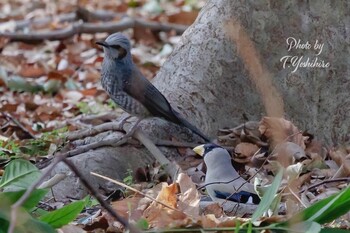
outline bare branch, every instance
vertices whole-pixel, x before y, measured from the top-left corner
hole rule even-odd
[[[124,17],[123,19],[117,22],[90,23],[76,22],[66,28],[60,30],[50,31],[45,31],[25,33],[21,32],[4,32],[0,33],[0,37],[8,38],[13,41],[32,42],[37,42],[45,40],[61,40],[66,39],[73,36],[77,34],[83,33],[94,34],[100,32],[104,32],[111,33],[124,30],[135,27],[140,27],[152,29],[152,30],[167,31],[175,30],[179,34],[184,32],[188,26],[176,24],[166,23],[161,23],[149,21],[145,21],[140,19],[136,19],[129,17]]]
[[[96,198],[103,208],[105,208],[107,212],[119,222],[126,228],[130,230],[130,232],[139,232],[139,231],[136,227],[131,224],[126,220],[117,214],[117,212],[105,201],[101,195],[85,178],[82,174],[71,161],[65,158],[64,157],[64,162],[75,174],[76,175],[91,194],[93,196]]]

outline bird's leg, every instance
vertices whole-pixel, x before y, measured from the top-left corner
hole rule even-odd
[[[127,120],[131,118],[132,116],[133,115],[129,115],[125,117],[120,121],[119,126],[122,130],[123,129],[125,128],[123,127]]]
[[[123,136],[126,137],[132,137],[132,136],[136,130],[138,126],[138,125],[142,120],[142,118],[139,118],[129,131],[128,133]]]

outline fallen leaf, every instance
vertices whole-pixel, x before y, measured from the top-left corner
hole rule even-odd
[[[78,103],[84,96],[81,92],[77,91],[67,91],[63,94],[62,95],[64,96],[65,100],[68,100],[69,102],[75,104],[73,103]]]
[[[259,129],[262,135],[266,136],[269,142],[270,149],[275,149],[276,145],[287,141],[292,142],[298,145],[303,149],[305,149],[305,146],[304,139],[299,129],[291,122],[282,118],[269,117],[265,117],[261,120],[260,124]]]
[[[21,66],[21,70],[17,74],[23,77],[27,77],[34,78],[42,76],[46,74],[46,73],[45,69],[34,64],[26,64]]]
[[[212,203],[212,204],[205,206],[203,210],[203,214],[206,215],[212,214],[213,215],[217,218],[218,218],[224,215],[224,213],[223,209],[220,205],[219,203]]]
[[[117,201],[111,203],[111,204],[114,210],[124,218],[128,219],[130,212],[138,207],[140,200],[144,197],[138,196],[132,196],[134,197],[130,197]]]
[[[59,233],[86,233],[86,231],[81,228],[81,227],[70,224],[68,225],[66,225],[59,229],[58,230]]]
[[[177,199],[178,187],[176,183],[169,185],[162,183],[162,189],[157,196],[156,200],[164,204],[164,205],[160,204],[157,202],[153,201],[151,205],[144,211],[143,216],[146,220],[147,219],[151,227],[160,228],[169,227],[175,224],[180,224],[174,222],[177,221],[181,222],[187,219],[187,215],[181,212],[182,211],[174,210],[177,206]],[[165,206],[165,205],[169,205],[172,209]]]
[[[48,80],[56,80],[64,82],[67,80],[67,77],[63,75],[63,73],[62,72],[54,71],[50,71],[48,74]]]
[[[307,156],[305,155],[305,151],[298,145],[292,142],[283,142],[275,146],[274,154],[271,155],[271,158],[277,160],[282,166],[287,167],[294,163],[296,161],[301,161],[307,159]]]
[[[250,161],[253,156],[259,149],[260,148],[256,145],[255,144],[242,142],[243,143],[239,143],[235,148],[234,152],[234,157],[233,159],[237,162],[242,163],[246,163],[250,162]],[[237,161],[238,160],[240,161]]]
[[[180,188],[180,191],[179,200],[177,205],[179,210],[191,217],[198,217],[199,215],[199,206],[200,196],[196,186],[192,181],[190,177],[184,173],[180,173],[178,176],[176,183],[177,182]]]

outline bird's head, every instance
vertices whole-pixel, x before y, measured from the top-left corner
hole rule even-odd
[[[95,43],[102,46],[103,46],[105,57],[111,59],[115,60],[119,59],[120,60],[127,56],[130,56],[130,51],[131,47],[129,39],[124,35],[123,34],[118,32],[111,35],[107,37],[105,41],[100,41]]]
[[[220,146],[212,143],[207,143],[209,144],[205,144],[195,147],[193,150],[195,153],[203,157],[206,164],[214,164],[218,161],[222,161],[226,163],[226,162],[231,163],[231,157],[228,151]]]

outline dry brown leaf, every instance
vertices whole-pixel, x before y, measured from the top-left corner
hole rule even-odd
[[[59,116],[61,116],[61,112],[62,108],[58,106],[60,105],[54,106],[49,106],[48,104],[44,104],[40,106],[35,111],[38,117],[42,122],[46,122],[47,121],[56,119]]]
[[[133,36],[136,41],[148,46],[153,46],[159,41],[155,35],[150,29],[142,27],[135,27],[134,30],[134,34]]]
[[[336,173],[332,178],[347,177],[350,175],[350,154],[347,153],[346,149],[342,148],[340,148],[336,150],[332,149],[329,152],[330,157],[334,160],[339,167],[338,171]]]
[[[329,154],[332,160],[336,162],[336,164],[340,167],[343,163],[344,160],[347,155],[347,153],[344,149],[340,148],[336,150],[336,148],[335,150],[334,148],[329,150]]]
[[[312,172],[310,172],[312,178],[315,179],[325,179],[325,178],[327,179],[333,177],[336,171],[336,169],[316,169],[318,168],[314,169],[313,168]],[[339,167],[336,168],[339,169]]]
[[[129,197],[119,201],[112,202],[111,204],[114,210],[123,217],[127,219],[129,216],[130,212],[138,207],[140,200],[144,197],[138,196],[132,196],[134,197]]]
[[[250,162],[250,161],[253,156],[259,149],[260,148],[256,145],[255,144],[242,142],[243,143],[239,143],[235,148],[235,153],[234,160],[239,159],[241,163],[244,161],[243,163],[245,163]]]
[[[95,88],[86,89],[79,91],[85,96],[95,96],[97,92],[97,88],[95,87]]]
[[[180,173],[178,177],[176,182],[177,182],[180,188],[180,192],[178,204],[177,205],[179,210],[188,215],[195,218],[199,216],[199,206],[200,196],[195,184],[194,184],[189,176],[183,173]]]
[[[212,214],[213,215],[217,218],[218,218],[224,215],[224,213],[223,209],[220,205],[219,203],[212,203],[212,204],[205,206],[203,210],[203,214],[206,215]]]
[[[327,151],[326,150],[322,144],[322,143],[316,140],[312,140],[309,144],[306,145],[305,152],[306,154],[314,156],[313,158],[314,158],[316,154],[318,158],[319,157],[323,159],[325,159],[326,155],[327,155]]]
[[[216,218],[213,214],[208,214],[210,215],[202,215],[199,221],[198,221],[200,225],[204,228],[211,228],[226,227],[230,227],[234,228],[238,222],[241,225],[247,221],[245,219],[237,217],[229,217],[225,216],[225,217]]]
[[[57,230],[57,232],[62,233],[86,233],[86,231],[81,228],[81,227],[70,224],[68,225],[66,225],[61,228]]]
[[[292,216],[296,214],[296,213],[300,211],[301,207],[301,205],[299,201],[298,201],[294,198],[287,198],[287,200],[285,201],[287,216]]]
[[[269,142],[271,150],[275,148],[277,144],[288,141],[294,143],[298,145],[303,149],[305,149],[305,146],[304,139],[298,128],[291,122],[282,118],[270,117],[265,117],[261,120],[259,128],[261,134],[266,136]]]
[[[298,145],[292,142],[283,142],[280,144],[276,145],[275,153],[272,156],[272,158],[276,159],[282,166],[287,167],[297,161],[300,161],[307,158],[303,149]]]
[[[48,80],[58,80],[64,82],[68,79],[66,78],[68,77],[64,76],[62,71],[50,71],[48,74]]]
[[[161,228],[173,226],[179,226],[176,224],[183,224],[184,220],[186,223],[187,216],[180,211],[175,210],[177,205],[177,199],[178,187],[177,183],[169,185],[165,183],[162,183],[162,189],[157,196],[156,200],[164,204],[164,205],[158,203],[153,201],[151,205],[144,211],[143,216],[149,222],[150,226],[157,228]],[[173,208],[173,209],[166,207],[165,204]]]
[[[25,77],[36,78],[45,75],[46,73],[45,69],[36,65],[28,64],[26,64],[21,66],[21,70],[17,74],[23,77]]]
[[[16,112],[18,105],[19,104],[3,104],[0,109],[2,113],[3,112]]]

